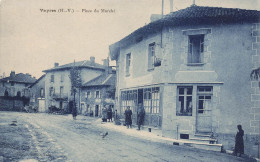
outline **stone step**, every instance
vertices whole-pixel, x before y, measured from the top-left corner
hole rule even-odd
[[[188,146],[200,149],[207,150],[215,151],[220,152],[222,151],[222,144],[212,144],[200,142],[197,142],[189,140],[177,140],[179,141],[173,142],[173,145],[181,145]]]
[[[189,138],[189,140],[197,142],[211,144],[209,143],[215,144],[217,141],[217,139],[212,139],[208,137],[206,138]]]

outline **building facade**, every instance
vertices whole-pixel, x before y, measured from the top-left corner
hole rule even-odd
[[[9,77],[7,77],[0,79],[0,96],[9,96],[13,97],[16,96],[20,97],[24,96],[25,97],[29,97],[29,94],[28,87],[33,84],[36,80],[34,76],[33,78],[29,73],[25,74],[21,73],[15,74],[15,71],[12,71]]]
[[[30,99],[30,105],[35,106],[33,107],[37,107],[37,111],[40,112],[47,112],[47,110],[45,106],[45,74],[43,75],[38,79],[30,86],[29,85]]]
[[[90,81],[83,84],[81,89],[82,93],[81,97],[82,113],[86,115],[97,117],[102,115],[102,110],[104,106],[108,106],[112,108],[112,111],[114,111],[115,95],[115,90],[116,76],[115,71],[112,71],[112,68],[110,72],[106,70],[103,74],[97,77]]]
[[[178,139],[182,137],[194,137],[199,134],[210,134],[212,131],[217,138],[219,143],[223,143],[224,149],[232,149],[234,146],[234,136],[236,133],[238,124],[242,125],[245,132],[245,148],[246,154],[257,156],[259,146],[260,90],[257,84],[259,82],[250,80],[250,75],[251,71],[260,65],[259,53],[260,49],[259,35],[260,23],[259,25],[260,12],[253,10],[232,9],[212,7],[202,7],[193,5],[191,7],[171,13],[158,20],[138,29],[134,32],[121,40],[110,46],[110,56],[112,60],[116,60],[117,66],[116,107],[122,115],[126,106],[130,106],[136,117],[136,108],[139,103],[143,105],[146,112],[145,121],[145,125],[157,127],[162,130],[163,136]]]
[[[106,65],[102,65],[97,63],[95,63],[95,57],[90,57],[90,60],[76,62],[63,65],[59,66],[58,63],[55,63],[54,68],[49,69],[43,71],[46,73],[45,80],[45,106],[48,111],[49,107],[54,106],[60,109],[62,109],[68,112],[72,112],[69,108],[69,102],[73,102],[74,100],[74,94],[72,91],[72,86],[70,76],[70,71],[73,67],[78,69],[79,71],[81,83],[84,83],[89,81],[101,75],[105,70]],[[81,88],[79,87],[80,88],[76,88],[75,99],[76,104],[78,109],[78,113],[82,112],[81,107]]]

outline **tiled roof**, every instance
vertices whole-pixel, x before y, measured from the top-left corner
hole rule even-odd
[[[88,60],[84,60],[86,61],[81,61],[75,62],[75,66],[78,67],[85,68],[100,69],[102,70],[105,69],[105,66],[97,63],[94,63]],[[44,70],[43,72],[55,71],[59,70],[68,69],[72,68],[74,65],[74,61],[73,63],[69,63],[69,64],[62,65],[55,67],[54,67],[50,69]]]
[[[82,87],[98,86],[104,86],[111,85],[115,85],[116,79],[116,74],[103,74],[83,84]]]
[[[7,81],[11,82],[22,83],[33,83],[37,80],[33,77],[30,76],[32,75],[27,74],[19,73],[15,75],[11,77],[12,76],[6,77],[0,80],[1,81],[7,82]]]
[[[233,8],[208,7],[197,6],[195,5],[190,7],[171,13],[156,21],[150,23],[136,30],[135,31],[119,41],[115,43],[110,46],[110,54],[112,61],[116,58],[118,54],[118,48],[126,46],[130,44],[135,43],[140,40],[147,35],[156,33],[161,31],[163,27],[172,26],[185,25],[208,24],[222,24],[227,23],[256,22],[260,22],[260,11],[254,10],[249,10]]]

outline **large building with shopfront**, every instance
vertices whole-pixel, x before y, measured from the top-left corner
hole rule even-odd
[[[260,11],[227,8],[207,7],[202,7],[195,5],[169,14],[138,29],[129,35],[114,44],[110,45],[110,55],[111,59],[116,61],[117,67],[116,102],[116,108],[122,116],[127,106],[131,106],[135,123],[137,104],[143,104],[146,113],[145,118],[145,125],[157,128],[161,130],[163,136],[176,139],[183,138],[190,138],[195,137],[200,134],[209,134],[213,132],[219,143],[223,144],[223,148],[231,150],[234,145],[234,137],[237,131],[237,125],[241,124],[245,132],[245,152],[250,155],[257,156],[259,147],[260,90],[258,82],[250,79],[251,70],[259,67],[260,63],[260,57],[259,53],[260,49]]]

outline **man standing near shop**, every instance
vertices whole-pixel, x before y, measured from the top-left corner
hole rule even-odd
[[[143,125],[145,113],[145,111],[141,103],[139,103],[138,106],[137,115],[137,119],[138,129],[136,130],[140,130],[140,126]]]

